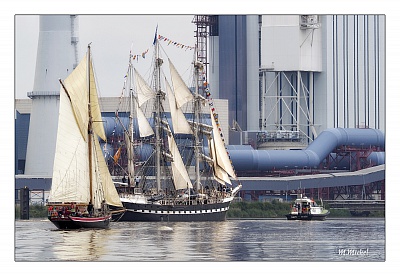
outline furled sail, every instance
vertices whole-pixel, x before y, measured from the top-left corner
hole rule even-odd
[[[133,102],[134,101],[137,118],[137,120],[139,131],[140,137],[146,137],[154,134],[154,132],[151,126],[148,121],[143,112],[139,106],[137,101],[135,97],[134,98]]]
[[[155,93],[149,86],[145,80],[143,78],[137,71],[138,70],[134,69],[135,77],[136,90],[139,107],[147,101],[153,98],[155,98],[156,94]]]
[[[77,123],[77,120],[70,102],[69,98],[62,87],[60,93],[59,116],[56,147],[53,168],[52,185],[49,197],[49,202],[67,202],[88,203],[90,200],[89,179],[88,144],[84,137],[88,138],[86,132],[86,136],[82,136],[80,128]]]
[[[175,188],[176,190],[183,189],[192,188],[192,184],[190,178],[180,155],[179,150],[173,137],[172,134],[168,135],[168,139],[169,147],[171,153],[173,157],[173,162],[172,160],[171,165],[173,177]]]
[[[193,132],[190,126],[181,109],[177,107],[175,96],[167,80],[165,78],[166,85],[167,95],[170,108],[172,124],[173,126],[174,133],[179,134],[193,134]]]
[[[230,160],[225,147],[224,142],[221,137],[220,131],[218,127],[217,126],[213,113],[211,111],[211,118],[213,129],[215,149],[216,156],[215,156],[218,167],[219,166],[223,169],[232,177],[236,178],[236,175],[234,171]]]
[[[173,87],[174,92],[176,100],[177,108],[181,108],[183,105],[189,101],[193,100],[193,95],[188,88],[172,63],[170,59],[167,60],[169,60],[170,70]]]

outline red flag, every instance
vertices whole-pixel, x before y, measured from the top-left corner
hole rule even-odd
[[[121,152],[121,148],[120,146],[113,158],[114,160],[115,165],[117,163],[119,158],[120,158]]]

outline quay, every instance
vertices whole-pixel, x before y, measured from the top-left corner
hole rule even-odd
[[[385,209],[385,200],[325,200],[324,202],[330,205],[330,209],[346,209],[350,211],[351,215],[356,216],[367,216],[369,215],[371,211],[384,211]]]

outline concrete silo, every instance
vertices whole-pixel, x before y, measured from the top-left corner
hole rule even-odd
[[[60,87],[58,79],[64,79],[69,75],[77,64],[78,52],[77,48],[78,38],[78,17],[74,15],[41,15],[39,22],[39,32],[37,56],[35,74],[33,91],[28,92],[28,97],[32,99],[32,106],[27,147],[25,171],[25,175],[51,177],[52,173],[58,120],[59,98],[59,91]]]

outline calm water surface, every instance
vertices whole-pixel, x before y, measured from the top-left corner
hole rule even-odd
[[[178,261],[369,261],[385,261],[385,219],[328,219],[324,221],[289,221],[281,219],[273,220],[229,220],[222,222],[204,222],[178,223],[158,222],[154,223],[144,222],[122,222],[112,223],[110,228],[105,230],[58,230],[53,224],[46,220],[33,220],[23,221],[18,219],[15,223],[15,261]]]

